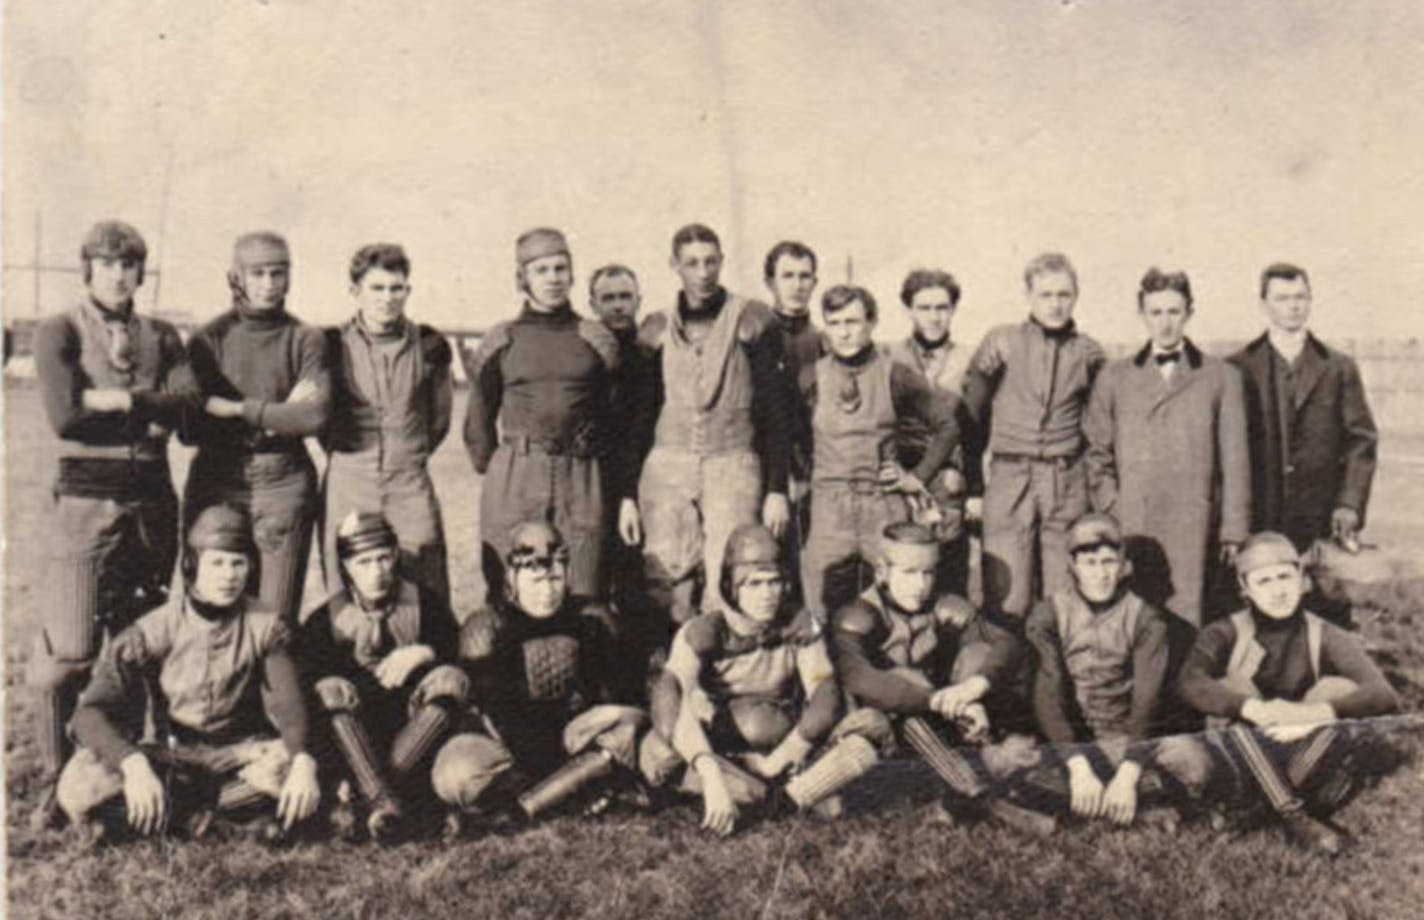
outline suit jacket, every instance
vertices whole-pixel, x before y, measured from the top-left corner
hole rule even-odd
[[[1097,379],[1083,425],[1088,444],[1086,459],[1094,509],[1116,515],[1128,537],[1141,596],[1165,607],[1196,627],[1201,623],[1201,608],[1214,548],[1221,542],[1240,542],[1247,536],[1249,517],[1249,460],[1241,380],[1236,369],[1222,360],[1204,355],[1188,341],[1176,370],[1165,380],[1145,347],[1135,357],[1109,363]]]
[[[1289,536],[1303,551],[1317,538],[1329,536],[1331,511],[1340,506],[1355,510],[1363,523],[1375,468],[1378,436],[1355,361],[1309,335],[1297,367],[1293,401],[1287,406],[1275,383],[1274,363],[1284,361],[1264,334],[1228,359],[1241,368],[1244,380],[1252,464],[1253,531],[1276,530]]]

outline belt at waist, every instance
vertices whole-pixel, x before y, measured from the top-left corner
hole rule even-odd
[[[305,453],[304,439],[298,436],[284,436],[256,434],[247,438],[214,440],[200,445],[200,451],[226,452],[244,454]]]
[[[173,492],[167,460],[134,460],[114,458],[82,457],[61,457],[55,490],[60,494],[93,498],[154,498]]]
[[[993,459],[1019,463],[1027,463],[1031,462],[1049,464],[1062,468],[1073,465],[1082,455],[1082,450],[1076,450],[1070,454],[1051,456],[1015,452],[993,451]]]
[[[597,455],[593,438],[589,434],[580,433],[567,437],[510,432],[502,435],[500,445],[518,454],[525,454],[536,451],[553,456],[568,456],[582,458],[592,457]]]

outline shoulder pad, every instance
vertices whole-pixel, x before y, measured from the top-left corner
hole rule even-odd
[[[176,326],[166,320],[139,314],[138,318],[141,324],[147,326],[157,335],[161,337],[170,337],[182,341]]]
[[[663,338],[669,325],[669,319],[665,311],[657,311],[648,315],[639,325],[637,339],[640,345],[651,351],[661,348]]]
[[[599,357],[607,368],[615,370],[619,363],[619,349],[616,337],[601,321],[584,319],[578,321],[578,335]]]
[[[723,649],[725,634],[725,620],[716,612],[701,613],[689,621],[681,628],[680,633],[684,641],[700,658],[715,655]]]
[[[439,331],[428,325],[420,324],[417,327],[417,339],[426,363],[434,366],[445,367],[450,365],[452,361],[452,352],[448,341]]]
[[[903,339],[898,339],[882,346],[883,351],[893,362],[907,367],[918,372],[919,369],[907,341]]]
[[[749,343],[756,340],[777,326],[775,317],[770,307],[758,300],[747,300],[738,319],[737,335],[742,342]]]
[[[802,608],[790,621],[784,628],[783,633],[789,643],[800,646],[809,645],[821,639],[821,628],[808,609]]]
[[[1085,358],[1090,362],[1101,363],[1107,360],[1106,352],[1097,340],[1079,331],[1078,336],[1081,341]]]
[[[506,321],[497,324],[489,329],[481,339],[477,348],[467,353],[465,361],[468,377],[476,377],[485,363],[509,345],[510,341],[510,323]]]
[[[291,629],[279,615],[265,608],[253,605],[246,608],[243,614],[257,641],[258,647],[263,654],[284,649],[291,645],[292,638]]]
[[[935,621],[940,628],[950,628],[961,630],[966,629],[978,613],[970,602],[960,596],[952,594],[946,594],[936,602],[933,613]]]
[[[461,628],[459,642],[459,657],[464,660],[477,661],[490,657],[494,652],[502,625],[502,618],[496,610],[490,607],[485,607],[477,611],[467,619]]]
[[[879,622],[879,617],[876,611],[862,600],[854,600],[837,611],[833,618],[833,622],[836,630],[857,635],[868,635],[874,631]]]

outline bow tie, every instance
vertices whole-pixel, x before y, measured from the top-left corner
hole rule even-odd
[[[1180,350],[1156,354],[1153,358],[1158,366],[1179,362],[1182,358],[1182,354]]]

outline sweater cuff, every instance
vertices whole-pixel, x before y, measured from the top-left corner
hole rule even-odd
[[[262,429],[262,418],[266,405],[266,401],[247,397],[243,402],[243,418],[251,427]]]

